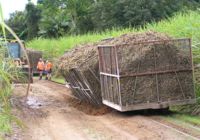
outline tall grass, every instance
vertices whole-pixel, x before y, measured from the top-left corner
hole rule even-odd
[[[196,44],[200,39],[200,11],[190,11],[187,13],[181,13],[177,14],[173,17],[168,19],[169,20],[164,20],[157,23],[149,24],[147,25],[146,29],[148,29],[160,32],[166,33],[174,37],[179,38],[185,37],[190,38],[192,38],[193,42],[194,43]]]
[[[39,50],[41,50],[45,52],[45,57],[58,57],[62,55],[66,51],[74,47],[78,44],[90,43],[91,42],[96,42],[103,39],[107,38],[114,37],[127,33],[134,32],[143,32],[149,30],[165,33],[173,37],[178,38],[182,38],[187,37],[192,38],[193,42],[193,45],[198,47],[193,49],[193,53],[197,56],[197,55],[200,51],[199,46],[197,45],[200,41],[200,12],[198,11],[190,11],[186,13],[179,13],[168,19],[160,21],[161,22],[155,23],[147,24],[145,28],[141,28],[137,29],[133,28],[120,29],[116,29],[108,30],[104,32],[100,33],[90,33],[82,35],[74,36],[68,36],[57,39],[46,39],[38,38],[31,41],[27,43],[27,46],[34,49]],[[200,62],[200,59],[198,59],[198,62]],[[196,63],[196,58],[195,61]]]
[[[1,46],[0,49],[0,136],[4,134],[4,133],[8,133],[11,132],[11,122],[14,120],[16,120],[14,116],[12,115],[11,111],[10,98],[12,91],[12,86],[11,81],[20,77],[20,73],[19,69],[17,69],[12,59],[10,58],[5,58],[6,49]]]
[[[22,77],[23,79],[23,73],[15,64],[14,60],[8,56],[5,55],[9,53],[8,52],[7,47],[5,47],[7,43],[6,34],[6,30],[8,30],[15,38],[19,40],[15,33],[4,23],[3,13],[2,11],[1,2],[0,5],[0,25],[2,30],[0,31],[2,34],[0,35],[3,35],[3,39],[1,40],[0,41],[0,139],[2,139],[5,133],[10,133],[12,129],[11,124],[13,122],[18,123],[16,124],[21,125],[21,123],[16,117],[12,115],[10,99],[12,91],[12,81],[21,79]],[[22,48],[23,50],[23,45]]]
[[[126,29],[116,29],[108,30],[102,33],[90,33],[82,35],[62,37],[58,39],[48,39],[38,38],[31,41],[26,44],[28,48],[29,47],[38,50],[44,51],[45,56],[43,57],[58,57],[62,55],[66,51],[76,46],[77,45],[88,43],[96,42],[103,39],[118,36],[124,34],[128,32],[134,32],[137,30],[128,28]]]

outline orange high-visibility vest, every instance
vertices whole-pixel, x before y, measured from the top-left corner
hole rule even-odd
[[[48,62],[45,67],[45,70],[49,70],[52,69],[52,65],[53,66],[51,62]]]
[[[44,62],[40,62],[40,60],[37,65],[37,69],[40,70],[44,70]]]

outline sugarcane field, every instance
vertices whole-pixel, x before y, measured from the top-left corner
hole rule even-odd
[[[0,22],[1,26],[0,39],[0,140],[200,140],[200,20],[200,0],[183,1],[153,0],[135,1],[129,0],[30,0],[0,0]]]

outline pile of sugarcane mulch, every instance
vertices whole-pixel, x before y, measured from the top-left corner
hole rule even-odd
[[[164,34],[155,32],[144,32],[146,33],[126,34],[119,37],[107,39],[103,40],[99,42],[90,44],[80,45],[71,50],[67,52],[61,57],[60,62],[59,69],[62,74],[70,85],[75,96],[80,99],[98,106],[98,105],[102,105],[101,89],[100,82],[99,70],[98,49],[97,50],[98,45],[114,45],[118,47],[117,53],[118,53],[120,75],[131,73],[138,73],[154,71],[155,69],[160,70],[170,70],[176,68],[190,68],[189,57],[179,50],[176,45],[168,43],[152,43],[154,41],[163,41],[171,39],[170,37]],[[122,104],[133,104],[149,102],[154,102],[158,99],[155,76],[151,75],[146,76],[141,76],[140,78],[130,77],[121,79],[121,86]],[[171,74],[165,74],[158,76],[159,87],[160,93],[159,97],[161,101],[181,99],[184,98],[188,98],[193,96],[193,85],[189,85],[192,79],[191,77],[191,73],[185,72],[186,73],[178,74],[175,73]],[[183,86],[182,89],[177,81],[177,77]],[[155,54],[156,56],[156,67],[155,64]],[[143,43],[141,42],[151,42],[151,43]],[[183,89],[185,95],[183,95],[182,91]],[[138,85],[135,87],[135,83]],[[136,78],[138,80],[135,82]]]

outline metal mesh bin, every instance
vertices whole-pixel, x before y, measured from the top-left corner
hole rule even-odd
[[[189,104],[195,102],[194,86],[193,81],[193,68],[191,48],[191,39],[177,39],[175,40],[166,40],[158,41],[144,42],[133,44],[124,44],[116,46],[114,45],[108,45],[98,46],[101,87],[102,96],[104,104],[116,109],[120,111],[125,111],[145,109],[154,109],[165,108],[171,105]]]
[[[87,102],[92,104],[96,106],[101,106],[102,104],[100,86],[99,75],[98,70],[94,70],[96,69],[96,66],[92,67],[89,68],[89,67],[83,65],[81,69],[79,68],[74,68],[70,70],[68,74],[65,75],[65,77],[70,84],[70,86],[75,96],[79,99]],[[87,63],[90,63],[88,60]],[[98,64],[97,67],[98,69]],[[83,68],[84,67],[86,68]]]

